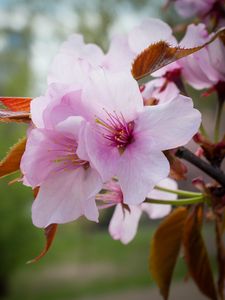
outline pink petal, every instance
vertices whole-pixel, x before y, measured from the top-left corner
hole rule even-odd
[[[58,140],[62,140],[62,136],[56,133],[49,132],[41,129],[34,129],[30,131],[25,151],[21,161],[21,169],[24,176],[25,176],[27,185],[34,187],[40,185],[49,175],[49,174],[53,173],[57,166],[54,160],[59,156],[59,152],[54,150],[59,148],[54,141]]]
[[[136,54],[129,49],[128,39],[126,35],[119,35],[114,37],[111,41],[109,50],[105,57],[104,61],[103,66],[113,72],[123,71],[130,71],[133,60]]]
[[[129,243],[134,237],[136,234],[140,217],[141,217],[141,208],[138,206],[129,206],[130,212],[124,209],[123,209],[121,204],[118,204],[116,207],[113,215],[109,225],[109,232],[113,239],[118,240],[125,244]]]
[[[169,101],[173,99],[178,96],[179,92],[178,88],[177,87],[173,82],[169,82],[166,87],[163,91],[160,91],[164,84],[166,79],[164,78],[160,78],[151,81],[147,84],[143,92],[142,93],[144,99],[155,98],[158,100],[159,100],[159,104]]]
[[[135,133],[140,140],[145,140],[146,144],[150,142],[153,149],[158,149],[163,150],[175,148],[182,145],[186,144],[198,130],[201,120],[201,116],[198,110],[194,109],[192,100],[190,98],[180,95],[174,99],[168,102],[158,105],[145,107],[145,111],[139,115],[138,119],[136,122]]]
[[[146,212],[148,215],[150,219],[154,219],[161,218],[169,214],[171,210],[171,205],[159,204],[142,203],[141,206],[142,210]],[[164,200],[176,200],[178,195],[170,193],[161,191],[156,189],[154,189],[148,194],[148,198]],[[173,180],[169,178],[166,178],[157,184],[158,186],[174,190],[178,189],[177,188],[177,183]]]
[[[82,86],[86,79],[91,66],[95,66],[100,65],[103,58],[103,53],[101,49],[97,46],[93,44],[85,44],[81,35],[72,35],[67,41],[63,43],[59,52],[56,56],[51,66],[48,78],[48,84],[56,82],[70,84],[75,84],[78,86]]]
[[[149,148],[144,146],[144,141],[143,144],[139,144],[135,145],[135,143],[130,145],[121,156],[117,169],[117,173],[116,174],[119,180],[123,194],[124,198],[124,203],[131,205],[135,205],[139,204],[144,201],[144,200],[147,195],[159,181],[168,176],[169,170],[169,164],[163,153],[151,151],[151,149],[149,153]]]
[[[32,219],[35,226],[40,227],[46,227],[53,223],[66,223],[75,220],[83,215],[90,220],[98,222],[98,211],[95,202],[95,196],[101,188],[102,184],[98,173],[92,169],[85,170],[82,167],[72,171],[67,171],[60,174],[56,174],[44,182],[41,186],[38,195],[33,204],[32,209]]]
[[[151,18],[147,18],[140,26],[138,26],[131,31],[128,36],[129,46],[130,44],[130,49],[137,54],[138,54],[151,44],[161,40],[163,40],[167,41],[171,43],[176,43],[175,39],[172,35],[172,29],[164,22],[158,19]]]
[[[70,135],[77,141],[78,141],[80,128],[82,123],[84,122],[84,119],[82,117],[78,116],[71,116],[65,119],[65,120],[61,122],[56,126],[56,130],[65,134],[69,134]]]
[[[139,88],[137,83],[131,75],[131,74],[124,72],[115,73],[111,73],[105,70],[95,70],[90,75],[90,80],[87,84],[84,91],[83,98],[83,102],[86,106],[86,110],[91,112],[91,118],[95,120],[98,117],[105,119],[109,118],[106,112],[116,112],[120,115],[121,113],[126,120],[127,121],[132,120],[136,116],[138,111],[142,110],[143,106],[143,102]]]
[[[108,181],[112,177],[116,175],[117,166],[119,163],[120,155],[117,148],[108,146],[108,141],[103,137],[101,133],[99,133],[98,128],[94,126],[86,125],[85,134],[82,141],[79,143],[78,150],[78,155],[81,157],[90,157],[90,161],[92,166],[97,169],[102,177],[103,181]]]

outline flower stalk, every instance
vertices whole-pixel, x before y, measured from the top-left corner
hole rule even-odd
[[[201,196],[186,198],[175,200],[166,200],[154,199],[146,198],[144,202],[146,203],[157,204],[172,205],[176,206],[191,205],[199,203],[203,203],[205,202],[205,198],[203,194],[201,194]]]
[[[162,191],[167,192],[174,194],[177,194],[178,196],[185,197],[197,197],[202,195],[202,193],[194,192],[193,192],[182,190],[176,189],[178,190],[173,190],[166,188],[158,186],[155,186],[155,189]]]

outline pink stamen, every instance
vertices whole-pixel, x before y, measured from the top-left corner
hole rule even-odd
[[[127,123],[123,115],[118,115],[115,111],[113,114],[106,111],[105,111],[108,117],[106,120],[104,120],[100,118],[96,118],[96,123],[98,123],[104,131],[103,133],[101,132],[104,138],[110,141],[109,145],[115,147],[117,147],[120,153],[122,154],[125,150],[127,146],[131,144],[134,140],[133,134],[134,126],[135,125],[133,121]]]

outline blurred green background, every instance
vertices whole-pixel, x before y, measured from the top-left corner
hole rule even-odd
[[[112,240],[107,231],[107,227],[110,211],[107,216],[102,216],[102,221],[99,225],[88,222],[83,219],[67,225],[60,226],[56,239],[50,253],[38,263],[31,265],[25,265],[26,261],[36,256],[41,250],[44,244],[44,237],[43,232],[32,225],[30,213],[30,209],[33,199],[31,190],[17,183],[8,187],[8,182],[16,176],[0,180],[0,299],[49,299],[64,300],[77,299],[159,299],[153,283],[148,272],[148,255],[150,239],[157,224],[144,219],[136,238],[132,243],[126,246]],[[107,49],[109,38],[115,33],[127,31],[146,17],[159,17],[173,25],[175,20],[179,21],[172,10],[166,13],[161,10],[162,1],[140,0],[133,1],[119,0],[65,1],[11,0],[0,0],[0,94],[4,96],[29,96],[34,97],[43,93],[46,86],[46,78],[49,65],[61,42],[74,32],[79,32],[83,33],[87,42],[94,42]],[[4,156],[10,146],[25,134],[26,127],[22,125],[0,124],[0,158]],[[175,280],[181,280],[185,274],[185,268],[181,257],[175,276]],[[175,284],[173,299],[177,299],[179,293],[184,299],[189,284],[185,290],[179,291],[180,284]],[[201,299],[197,292],[191,298],[195,299]],[[214,258],[214,249],[210,252]],[[206,101],[212,106],[210,100]]]

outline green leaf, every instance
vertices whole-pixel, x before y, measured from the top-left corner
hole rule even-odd
[[[168,299],[170,286],[173,272],[179,253],[182,242],[183,229],[184,223],[188,213],[188,209],[184,207],[179,207],[172,212],[160,225],[154,235],[151,244],[149,266],[152,276],[156,282],[164,299]]]

